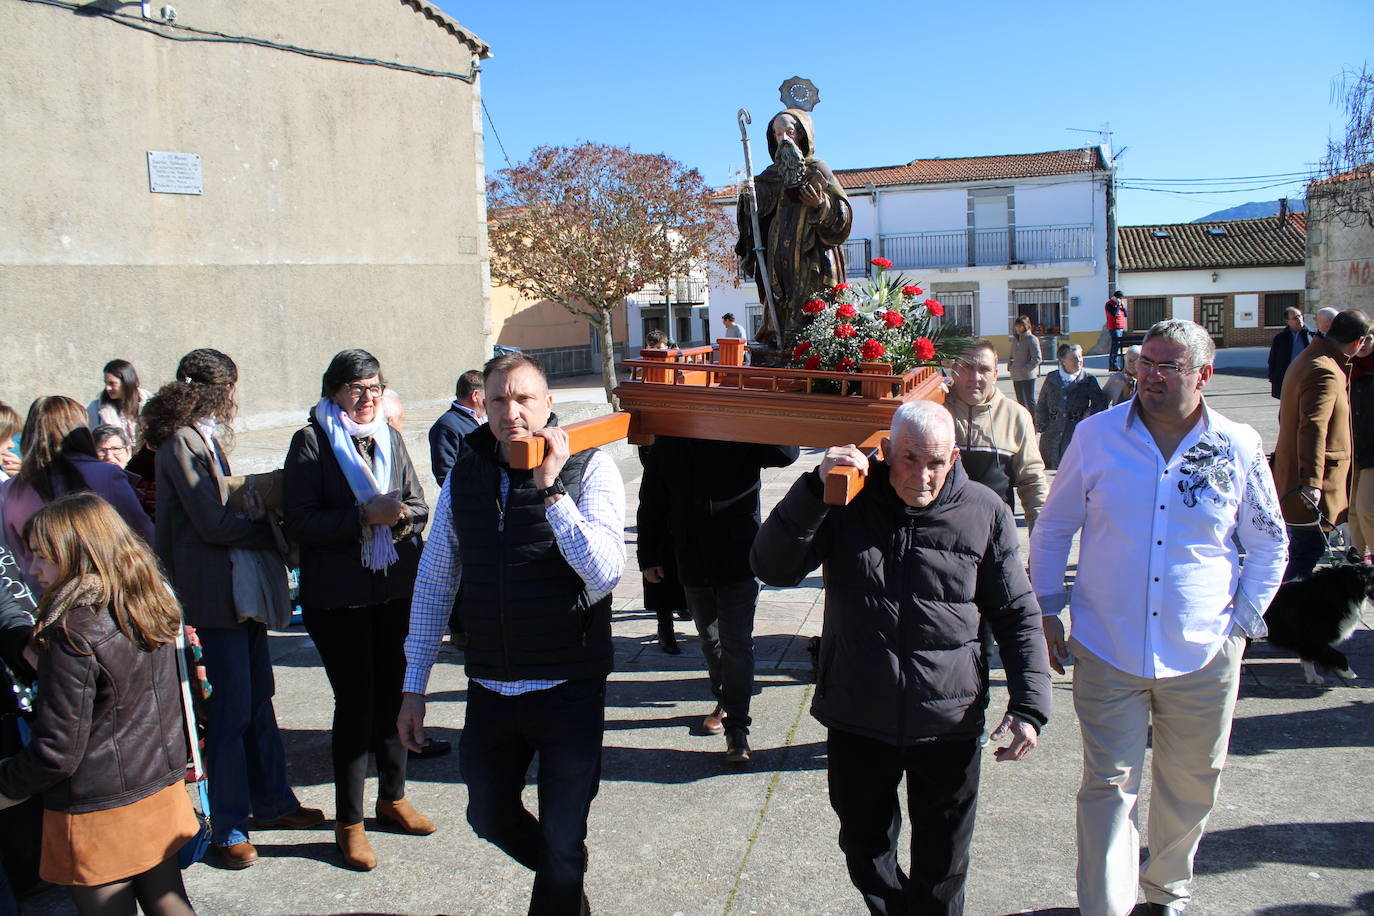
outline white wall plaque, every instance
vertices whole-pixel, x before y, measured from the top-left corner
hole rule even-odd
[[[196,154],[160,151],[147,151],[150,191],[156,193],[187,194],[202,195],[203,180],[200,155]]]
[[[1259,294],[1252,293],[1250,294],[1237,294],[1234,298],[1234,316],[1233,323],[1235,328],[1254,328],[1259,327]]]

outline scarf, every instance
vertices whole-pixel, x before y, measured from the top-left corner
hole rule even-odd
[[[1066,385],[1070,385],[1082,378],[1084,370],[1080,369],[1077,373],[1071,374],[1067,372],[1060,366],[1057,371],[1059,372],[1062,382]]]
[[[331,399],[323,397],[314,409],[315,417],[327,436],[334,455],[359,505],[363,505],[376,496],[386,492],[378,481],[389,483],[392,469],[392,445],[390,431],[382,411],[378,409],[376,419],[370,424],[358,425]],[[361,561],[364,567],[372,571],[384,571],[399,559],[393,545],[390,527],[372,524],[364,529],[361,548]],[[374,442],[373,458],[370,466],[352,440],[370,436]]]
[[[109,599],[101,579],[93,575],[81,575],[67,580],[45,595],[40,605],[41,617],[37,620],[34,630],[34,637],[43,645],[47,641],[42,635],[46,629],[57,624],[62,617],[73,608],[90,605],[101,606]]]

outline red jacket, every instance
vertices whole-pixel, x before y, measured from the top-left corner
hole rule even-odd
[[[1106,326],[1108,330],[1125,330],[1127,326],[1127,310],[1124,304],[1118,303],[1116,299],[1112,298],[1105,303],[1104,308],[1106,315]]]

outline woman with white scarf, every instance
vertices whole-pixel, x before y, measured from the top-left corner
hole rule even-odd
[[[320,654],[336,700],[331,736],[336,808],[336,841],[346,865],[359,871],[374,868],[377,860],[363,826],[364,792],[369,756],[375,757],[378,774],[377,819],[401,832],[414,835],[432,834],[436,826],[405,799],[407,753],[396,730],[405,666],[403,646],[409,624],[409,602],[422,545],[420,534],[430,513],[401,434],[388,425],[381,406],[385,383],[378,360],[365,350],[353,349],[337,353],[322,377],[322,399],[312,408],[307,425],[294,435],[286,460],[284,486],[285,527],[288,539],[300,546],[300,599],[304,624]]]
[[[1107,404],[1098,380],[1084,369],[1081,345],[1065,343],[1057,351],[1058,369],[1045,377],[1039,396],[1035,413],[1036,426],[1041,431],[1040,448],[1046,469],[1057,469],[1077,425],[1083,418],[1104,409]]]

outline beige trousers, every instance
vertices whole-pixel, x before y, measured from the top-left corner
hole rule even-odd
[[[1218,792],[1238,690],[1244,636],[1231,635],[1213,660],[1196,672],[1171,678],[1143,678],[1120,671],[1071,640],[1075,663],[1073,687],[1074,707],[1081,726],[1084,755],[1083,777],[1077,798],[1078,900],[1082,916],[1127,916],[1136,905],[1138,888],[1149,902],[1187,905],[1195,855]],[[1153,730],[1152,786],[1148,812],[1148,859],[1140,865],[1137,801],[1150,726]]]
[[[1352,491],[1347,521],[1349,525],[1353,545],[1364,555],[1374,552],[1374,468],[1361,470],[1352,468]]]

